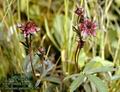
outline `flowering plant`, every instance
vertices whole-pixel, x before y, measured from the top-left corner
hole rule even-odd
[[[77,61],[78,57],[78,56],[82,47],[83,47],[85,42],[85,38],[89,36],[96,36],[96,24],[91,20],[87,18],[85,18],[84,9],[81,7],[77,7],[75,11],[75,13],[78,17],[77,23],[77,27],[75,26],[73,26],[73,29],[77,34],[79,38],[78,43],[78,45],[76,49],[75,56],[75,62],[77,70],[78,70],[78,59]]]
[[[29,53],[31,66],[32,70],[33,76],[35,79],[36,74],[35,76],[35,72],[32,61],[33,61],[32,56],[32,39],[31,38],[32,34],[33,34],[40,30],[40,28],[38,28],[36,24],[32,21],[29,21],[23,24],[17,25],[17,26],[22,32],[26,40],[25,42],[20,42],[27,48],[26,51],[28,55]]]
[[[38,28],[36,24],[32,21],[29,21],[23,24],[18,25],[18,29],[19,27],[21,29],[23,34],[24,34],[25,37],[30,36],[28,35],[33,34],[40,30],[40,28]]]

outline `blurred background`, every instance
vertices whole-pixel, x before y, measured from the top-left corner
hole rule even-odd
[[[24,67],[25,59],[27,55],[24,46],[19,42],[25,40],[21,31],[17,28],[16,27],[17,24],[26,22],[29,20],[31,20],[35,22],[37,26],[41,29],[33,38],[32,43],[33,49],[33,53],[37,52],[38,47],[43,47],[46,49],[46,53],[50,48],[49,55],[49,57],[53,64],[57,64],[56,63],[60,57],[58,64],[60,72],[62,72],[62,78],[69,75],[73,74],[75,70],[74,57],[75,51],[77,44],[77,40],[76,33],[73,31],[72,26],[75,25],[75,21],[77,20],[76,16],[74,13],[75,10],[77,5],[83,7],[85,11],[87,17],[95,21],[97,25],[97,31],[96,29],[97,34],[96,37],[92,37],[88,39],[87,40],[84,47],[81,51],[79,55],[78,63],[81,68],[85,67],[86,63],[90,61],[90,60],[94,60],[100,62],[101,62],[105,65],[110,65],[116,67],[116,66],[120,66],[120,0],[0,0],[0,79],[8,76],[15,73],[24,73]],[[114,81],[110,81],[109,88],[110,92],[120,92],[120,80],[116,80]],[[120,75],[120,69],[116,71],[115,70],[114,74]],[[56,92],[60,92],[56,87]],[[68,92],[66,91],[61,91],[64,92]]]

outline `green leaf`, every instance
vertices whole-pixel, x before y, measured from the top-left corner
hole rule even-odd
[[[103,59],[99,57],[97,57],[93,58],[89,63],[87,63],[83,71],[88,73],[88,71],[91,73],[97,72],[101,72],[114,71],[115,69],[116,68],[112,68],[113,64],[113,63],[108,62],[110,61],[104,60]],[[104,69],[103,70],[103,68],[104,68]]]
[[[50,77],[44,77],[43,80],[46,81],[53,82],[54,83],[61,84],[61,80],[59,78],[52,76],[48,76]]]
[[[101,63],[103,66],[113,66],[114,65],[111,61],[105,60],[98,56],[94,57],[91,61],[92,63],[93,61]]]
[[[99,78],[93,75],[88,75],[88,80],[93,83],[96,87],[98,91],[99,92],[108,92],[108,89],[104,82]]]
[[[89,74],[95,73],[102,72],[115,71],[117,69],[112,67],[112,66],[101,66],[103,67],[93,68],[91,69],[86,71],[86,72],[84,73]]]
[[[72,82],[72,84],[70,86],[70,92],[73,92],[74,91],[83,83],[86,76],[82,73]]]
[[[94,61],[90,61],[92,62],[87,63],[83,71],[86,72],[93,68],[99,67],[103,65],[99,62]]]
[[[111,80],[116,80],[120,79],[120,75],[115,75],[111,77]]]
[[[81,67],[85,66],[85,62],[88,58],[83,49],[81,49],[78,59],[78,63],[80,67]]]
[[[65,77],[63,81],[67,80],[67,79],[79,76],[81,74],[75,74]]]
[[[48,36],[53,43],[55,45],[58,50],[60,50],[59,46],[58,45],[50,32],[50,31],[48,27],[48,23],[46,19],[45,20],[45,24],[46,32]]]
[[[61,33],[65,34],[64,33],[63,29],[64,31],[63,27],[64,29],[64,16],[62,15],[57,14],[54,19],[53,24],[53,30],[52,31],[54,32],[53,35],[55,37],[56,41],[56,44],[57,42],[60,47],[63,46],[63,43],[65,39],[63,34],[62,36]]]
[[[25,58],[23,65],[23,67],[24,71],[28,72],[32,71],[30,60],[30,56],[28,54]],[[38,65],[39,60],[39,56],[38,55],[34,55],[32,56],[33,60],[32,62],[34,67],[35,69],[37,64]]]
[[[89,84],[87,83],[85,83],[84,86],[85,92],[91,92],[91,88]]]

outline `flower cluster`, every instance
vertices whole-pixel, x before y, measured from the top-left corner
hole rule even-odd
[[[21,29],[23,34],[24,34],[25,37],[27,37],[31,34],[33,34],[41,29],[39,28],[38,28],[36,24],[32,21],[29,21],[23,24],[18,25],[18,29],[19,27]]]
[[[77,34],[78,33],[83,37],[91,36],[95,36],[96,34],[96,30],[95,32],[96,28],[96,24],[92,21],[89,19],[85,18],[84,13],[84,12],[83,8],[79,7],[81,8],[77,7],[76,11],[75,9],[75,14],[79,15],[78,16],[78,20],[79,19],[77,24],[78,26],[77,32],[78,30]]]
[[[95,36],[96,34],[96,30],[95,32],[96,28],[96,24],[91,21],[92,20],[87,19],[83,21],[79,26],[80,32],[81,30],[81,35],[85,36],[85,37],[89,35],[91,35]]]
[[[84,13],[85,13],[83,8],[79,7],[77,7],[75,11],[75,14],[78,16],[77,21],[77,25],[72,27],[74,28],[73,29],[77,34],[79,38],[77,47],[75,53],[75,63],[77,71],[79,70],[78,63],[78,55],[80,52],[81,48],[83,48],[85,42],[85,38],[89,36],[95,36],[96,34],[96,24],[91,20],[87,18],[86,18]]]
[[[79,16],[82,16],[84,13],[84,9],[80,7],[77,7],[76,11],[75,9],[75,13]]]

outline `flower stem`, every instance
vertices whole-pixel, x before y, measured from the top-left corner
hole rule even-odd
[[[75,52],[75,64],[77,72],[78,72],[79,68],[78,67],[78,55],[79,57],[78,53],[79,49],[79,45],[78,45]]]
[[[35,72],[32,61],[32,53],[31,40],[31,33],[30,35],[30,39],[29,50],[30,60],[32,71],[34,79],[35,77]]]
[[[78,41],[78,43],[75,54],[75,64],[77,71],[78,72],[79,72],[79,68],[78,64],[79,54],[81,50],[81,48],[82,48],[84,43],[83,43],[81,39],[80,44]]]

